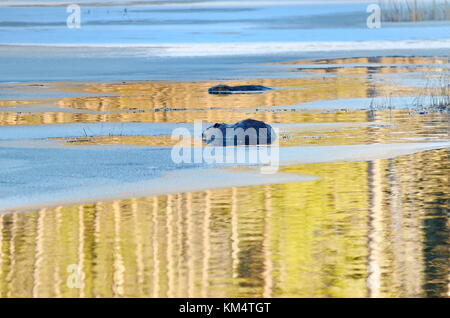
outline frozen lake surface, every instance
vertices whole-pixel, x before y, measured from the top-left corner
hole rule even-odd
[[[171,160],[171,147],[128,147],[124,146],[54,147],[47,142],[39,143],[0,144],[0,180],[4,183],[0,196],[0,211],[4,212],[57,205],[118,199],[221,188],[267,184],[297,182],[315,180],[315,176],[304,176],[284,173],[262,174],[256,169],[248,171],[213,169],[222,166],[236,166],[236,164],[177,164]],[[280,148],[279,165],[290,165],[335,162],[363,161],[392,158],[424,151],[450,147],[450,142],[430,143],[381,144],[357,146],[333,146],[289,147]]]
[[[444,22],[398,23],[384,23],[380,29],[371,29],[366,26],[368,1],[204,1],[168,2],[154,1],[146,4],[124,1],[81,1],[81,28],[70,29],[65,23],[69,15],[65,1],[36,1],[33,6],[16,6],[20,1],[4,1],[0,15],[0,82],[93,80],[110,81],[152,79],[168,79],[245,78],[257,76],[277,76],[273,69],[269,71],[255,64],[296,57],[307,57],[371,56],[404,54],[413,50],[418,54],[437,55],[450,49],[450,26]]]

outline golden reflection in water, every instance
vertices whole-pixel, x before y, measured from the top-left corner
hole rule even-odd
[[[350,112],[362,122],[373,122],[373,124],[362,124],[358,122],[349,123],[342,127],[332,127],[308,126],[298,127],[292,131],[280,130],[279,146],[299,146],[318,145],[322,146],[335,145],[357,145],[383,142],[387,143],[423,141],[448,141],[448,115],[440,113],[420,114],[413,114],[408,110],[385,110],[381,111]],[[172,146],[179,143],[178,139],[172,140],[170,135],[160,136],[103,136],[53,139],[68,145],[76,146],[81,145],[129,145],[152,146]],[[322,115],[317,113],[316,120],[320,120]]]
[[[233,188],[52,208],[0,216],[0,297],[11,297],[280,297],[415,297],[448,295],[449,228],[448,217],[449,183],[448,150],[436,150],[388,160],[302,165],[287,167],[286,172],[316,175],[320,180],[309,182]],[[70,264],[77,264],[83,273],[80,288],[69,288],[67,283],[70,273],[66,271]]]
[[[16,107],[21,106],[32,105],[38,102],[39,101],[27,100],[0,100],[0,107]]]
[[[297,105],[301,103],[319,100],[331,100],[347,98],[366,98],[396,96],[417,96],[421,90],[416,87],[398,86],[388,82],[372,81],[371,74],[414,72],[441,74],[443,70],[448,70],[448,59],[437,57],[427,58],[423,57],[385,57],[376,58],[333,59],[327,60],[288,62],[276,64],[316,64],[317,69],[295,69],[301,72],[312,72],[335,73],[340,76],[328,76],[320,78],[310,78],[258,79],[243,81],[226,81],[230,85],[258,84],[281,89],[277,89],[261,94],[237,94],[222,96],[208,94],[207,89],[218,82],[165,82],[149,81],[145,82],[81,84],[61,83],[52,84],[52,89],[73,93],[89,93],[95,96],[63,97],[50,102],[34,101],[34,106],[28,101],[0,101],[0,107],[9,106],[28,106],[32,110],[20,112],[0,112],[0,125],[29,125],[80,122],[192,122],[197,119],[213,122],[221,121],[234,122],[250,116],[268,122],[317,122],[358,121],[357,112],[350,114],[345,112],[332,114],[312,114],[308,112],[275,112],[264,110],[254,110],[264,107]],[[320,65],[342,65],[351,63],[369,64],[362,66],[351,66],[343,68],[320,68]],[[43,105],[61,107],[61,112],[39,112],[39,107]],[[378,67],[379,63],[396,64],[396,67]],[[442,68],[428,67],[430,63],[434,65],[443,64]]]
[[[333,64],[331,65],[362,64],[370,63],[375,64],[408,64],[412,65],[443,64],[449,64],[449,57],[422,57],[412,56],[408,57],[396,56],[386,57],[366,57],[344,58],[328,59],[306,60],[290,61],[286,62],[272,63],[277,64],[284,65],[282,64],[291,65],[313,64],[316,65],[326,65]]]
[[[368,275],[367,279],[368,295],[369,297],[376,298],[380,297],[381,285],[381,255],[380,245],[382,242],[383,225],[382,218],[383,213],[382,208],[382,194],[381,187],[382,183],[381,176],[381,164],[380,160],[376,160],[369,163],[368,170],[369,174],[370,200],[369,219],[368,244]]]
[[[335,78],[331,79],[273,79],[233,82],[229,85],[256,84],[289,89],[274,90],[261,94],[241,94],[221,96],[208,94],[207,89],[218,83],[210,82],[152,82],[117,84],[90,84],[86,90],[100,95],[93,97],[64,97],[55,102],[57,107],[73,109],[73,112],[0,112],[0,125],[27,125],[50,124],[74,122],[128,122],[132,121],[147,122],[192,122],[197,119],[210,122],[221,121],[237,121],[247,117],[251,114],[256,119],[271,122],[296,122],[317,121],[314,115],[291,112],[256,111],[257,108],[284,105],[292,105],[313,100],[358,97],[366,97],[369,86],[365,79],[349,78]],[[330,121],[350,121],[358,120],[345,113],[337,114],[322,115],[321,120]],[[103,96],[106,94],[114,94],[119,96]],[[99,113],[87,113],[82,111],[93,111]]]

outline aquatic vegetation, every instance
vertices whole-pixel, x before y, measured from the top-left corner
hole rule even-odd
[[[431,1],[423,0],[381,0],[380,3],[381,8],[382,20],[388,22],[408,22],[427,21],[450,20],[450,3],[446,0],[435,0]]]
[[[423,111],[437,111],[442,112],[450,110],[450,74],[445,74],[433,82],[429,82],[423,92],[418,95],[414,103],[414,108],[419,109]]]

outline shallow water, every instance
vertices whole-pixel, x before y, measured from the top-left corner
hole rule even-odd
[[[96,186],[151,178],[155,170],[160,173],[167,162],[151,156],[149,146],[166,147],[172,145],[170,130],[177,126],[189,127],[195,120],[232,122],[250,117],[268,122],[281,130],[280,147],[309,159],[280,169],[297,177],[314,176],[307,181],[246,186],[154,196],[139,195],[125,200],[110,199],[90,204],[61,204],[0,215],[0,297],[277,297],[448,297],[450,280],[448,247],[450,230],[448,218],[449,188],[449,148],[427,151],[380,160],[377,156],[340,159],[337,163],[332,155],[309,157],[306,146],[314,148],[352,145],[364,155],[363,147],[412,143],[448,143],[449,122],[448,113],[437,110],[426,97],[400,109],[390,102],[394,97],[426,96],[437,74],[448,72],[448,58],[363,58],[356,59],[292,61],[263,66],[269,69],[282,69],[286,77],[229,81],[232,85],[252,83],[277,88],[264,94],[220,96],[207,94],[207,88],[217,83],[212,81],[181,82],[61,83],[6,84],[9,96],[0,100],[0,146],[1,160],[0,198],[7,200],[17,195],[22,202],[42,191],[50,196],[65,186],[74,196],[80,188],[94,192]],[[102,156],[107,164],[97,169],[86,156],[97,147],[107,147]],[[154,160],[153,172],[137,173],[147,158]],[[415,85],[406,85],[405,76],[415,74]],[[379,104],[370,103],[376,97]],[[305,152],[295,153],[297,147]]]

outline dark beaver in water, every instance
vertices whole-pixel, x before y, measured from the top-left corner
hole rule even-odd
[[[218,85],[212,87],[208,89],[208,93],[213,94],[223,94],[242,93],[246,93],[263,92],[269,90],[271,90],[271,88],[259,85],[248,85],[234,86],[222,85]]]
[[[255,145],[270,144],[275,140],[276,136],[275,132],[271,126],[261,121],[250,119],[246,119],[234,124],[216,123],[212,126],[209,127],[202,133],[202,140],[208,144],[216,146],[239,145]]]

